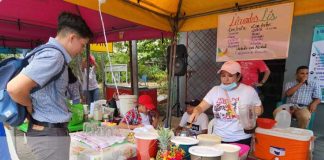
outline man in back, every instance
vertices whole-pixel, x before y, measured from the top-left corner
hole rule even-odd
[[[185,103],[187,106],[186,111],[183,115],[180,122],[179,126],[176,129],[177,134],[181,133],[182,130],[186,127],[190,126],[192,128],[189,128],[191,132],[192,132],[197,135],[200,134],[207,134],[208,124],[208,118],[206,114],[204,113],[200,114],[196,122],[192,123],[192,125],[191,125],[188,123],[190,115],[191,115],[195,107],[199,105],[200,101],[196,99],[189,101],[185,102]]]
[[[296,117],[298,122],[298,127],[301,128],[307,128],[309,121],[311,117],[311,113],[316,111],[318,105],[321,101],[321,95],[319,86],[316,82],[312,81],[307,81],[308,77],[308,67],[306,66],[301,66],[297,68],[296,73],[296,80],[289,82],[288,81],[285,85],[285,95],[287,98],[287,102],[288,104],[292,104],[291,111],[292,115]],[[282,110],[281,106],[274,111],[274,116],[280,111]]]
[[[59,50],[52,48],[46,48],[35,54],[29,61],[29,65],[26,67],[15,77],[7,84],[7,89],[9,94],[13,100],[22,105],[25,106],[31,116],[27,133],[28,139],[28,144],[37,159],[44,160],[42,159],[51,160],[56,159],[58,160],[69,159],[70,138],[68,133],[67,124],[71,117],[71,115],[66,104],[65,94],[67,90],[68,82],[68,69],[67,64],[72,60],[70,59],[82,53],[93,34],[82,17],[74,14],[63,12],[58,18],[58,30],[55,38],[49,38],[48,44],[56,46]],[[56,75],[61,75],[58,77],[53,80]],[[36,91],[31,92],[38,88],[41,88]]]

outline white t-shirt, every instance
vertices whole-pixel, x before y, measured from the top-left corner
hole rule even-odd
[[[191,131],[198,135],[199,134],[201,134],[202,130],[206,130],[208,127],[208,118],[206,114],[204,113],[203,113],[198,116],[200,117],[198,117],[196,122],[192,123],[192,126]],[[190,124],[188,121],[190,116],[187,112],[185,112],[182,117],[180,122],[179,126],[184,127]]]
[[[93,90],[98,88],[98,83],[96,79],[96,74],[94,68],[95,67],[90,67],[89,72],[89,82],[88,87],[89,85],[89,90]],[[85,68],[82,74],[83,74],[83,81],[82,88],[84,91],[87,90],[87,69]]]
[[[213,110],[214,116],[216,119],[213,129],[214,127],[213,133],[214,133],[222,137],[222,141],[228,142],[232,142],[244,139],[251,137],[251,134],[245,134],[242,126],[238,119],[239,111],[239,106],[245,105],[260,106],[261,102],[255,89],[242,83],[241,82],[237,88],[228,92],[229,97],[231,101],[233,108],[228,105],[226,105],[227,97],[224,90],[218,86],[213,87],[207,94],[204,98],[205,101],[211,105]]]
[[[151,125],[149,120],[149,116],[142,113],[140,113],[140,115],[142,119],[142,124],[145,125]]]

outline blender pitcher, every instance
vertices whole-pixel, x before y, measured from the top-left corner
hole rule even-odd
[[[239,120],[241,124],[245,131],[246,130],[253,130],[255,128],[256,124],[256,117],[257,117],[256,115],[254,106],[250,105],[244,105],[244,104],[239,106]]]

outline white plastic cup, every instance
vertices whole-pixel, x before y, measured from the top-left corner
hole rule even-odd
[[[223,155],[221,156],[221,160],[239,160],[239,152],[241,148],[239,146],[231,144],[218,144],[214,146],[219,149],[224,151]]]
[[[214,134],[199,134],[197,137],[198,141],[199,139],[199,144],[197,145],[202,146],[213,146],[217,144],[220,144],[221,142],[221,137]]]

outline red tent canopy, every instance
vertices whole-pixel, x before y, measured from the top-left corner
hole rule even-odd
[[[58,15],[63,11],[71,12],[82,16],[94,33],[93,42],[104,42],[102,28],[98,11],[92,10],[59,0],[0,0],[0,46],[11,47],[32,48],[41,43],[45,43],[50,36],[55,36],[56,32]],[[106,32],[109,42],[117,41],[134,40],[167,37],[171,36],[171,33],[143,26],[105,14],[103,16]]]

